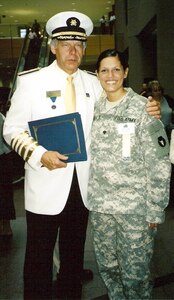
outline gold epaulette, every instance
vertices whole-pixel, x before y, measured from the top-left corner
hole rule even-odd
[[[90,71],[84,70],[85,72],[91,75],[96,76],[98,75],[94,72],[92,72]]]
[[[37,68],[31,69],[24,71],[18,73],[18,76],[20,76],[32,73],[40,70],[42,68],[39,67]]]
[[[24,161],[28,161],[32,154],[35,149],[39,146],[36,140],[30,136],[28,131],[24,131],[24,132],[19,133],[16,137],[12,139],[11,144],[12,149],[16,151],[24,160]]]

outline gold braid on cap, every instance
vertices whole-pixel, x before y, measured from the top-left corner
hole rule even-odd
[[[86,41],[87,37],[87,35],[84,28],[80,27],[80,23],[81,23],[79,19],[75,17],[71,17],[66,20],[66,25],[62,27],[55,28],[52,32],[52,36],[51,34],[52,39],[57,38],[55,39],[62,40],[73,40]]]
[[[33,152],[39,145],[35,139],[30,136],[28,131],[24,131],[24,132],[19,133],[16,137],[12,139],[11,144],[12,149],[13,149],[27,162],[31,156]]]
[[[59,32],[52,34],[52,38],[53,38],[61,36],[72,36],[70,35],[74,36],[78,36],[84,38],[88,37],[87,36],[86,33],[73,31],[66,31],[64,32]]]

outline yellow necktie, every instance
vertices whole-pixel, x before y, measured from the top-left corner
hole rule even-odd
[[[76,111],[76,105],[75,88],[73,82],[73,78],[70,74],[67,78],[67,81],[65,93],[65,103],[66,111],[67,113],[71,113]]]

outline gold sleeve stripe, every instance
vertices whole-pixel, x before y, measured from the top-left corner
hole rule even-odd
[[[19,134],[13,139],[12,140],[11,145],[12,149],[14,149],[25,161],[29,161],[28,160],[32,154],[34,150],[38,147],[38,143],[30,136],[28,131],[26,131]]]
[[[21,152],[24,147],[26,148],[27,147],[32,143],[36,141],[31,137],[26,138],[28,139],[22,140],[23,139],[19,140],[18,146],[16,146],[16,149],[15,149],[18,154],[21,155]]]
[[[22,152],[23,151],[24,151],[23,154],[23,156],[22,156],[25,161],[29,161],[28,160],[32,154],[34,150],[38,147],[38,145],[37,141],[35,141],[31,144],[30,144],[28,148],[23,148]]]
[[[15,149],[18,143],[21,138],[24,139],[28,137],[29,135],[30,134],[26,131],[21,133],[19,133],[13,140],[12,138],[11,145],[12,149],[16,150]]]
[[[37,145],[33,145],[29,151],[27,153],[27,157],[26,155],[25,161],[27,162],[31,156],[34,150],[36,149]]]
[[[38,145],[37,141],[35,141],[33,140],[31,144],[31,142],[29,143],[24,145],[24,143],[20,149],[19,148],[20,154],[23,158],[25,161],[26,152],[30,150],[28,149],[32,146],[30,145],[35,145],[33,144]]]

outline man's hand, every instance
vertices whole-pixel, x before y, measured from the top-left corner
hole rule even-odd
[[[42,155],[41,160],[42,165],[50,170],[54,170],[58,168],[63,168],[67,167],[67,165],[66,161],[68,158],[68,157],[59,153],[55,151],[47,151]]]
[[[156,229],[157,227],[157,223],[149,223],[149,225],[148,225],[150,229]]]
[[[158,119],[162,118],[161,117],[160,102],[156,100],[153,98],[151,97],[153,96],[149,96],[148,99],[146,109],[149,115],[151,115]]]

